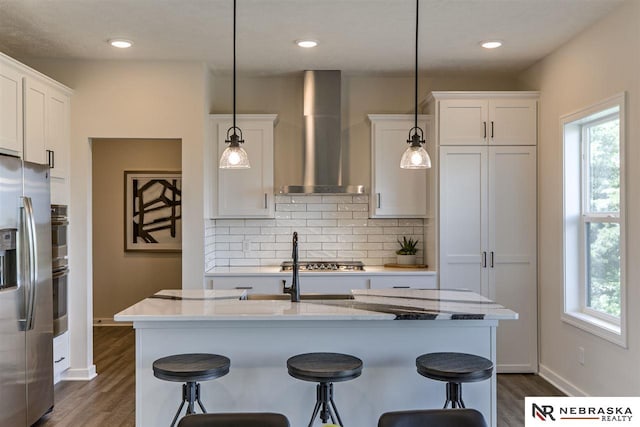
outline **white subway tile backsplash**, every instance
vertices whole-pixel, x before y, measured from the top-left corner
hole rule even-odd
[[[217,220],[216,221],[216,227],[241,227],[245,225],[245,220],[241,219],[219,219]]]
[[[307,226],[307,220],[305,219],[279,219],[278,221],[277,219],[275,226],[282,227],[303,227]]]
[[[377,234],[373,235],[368,235],[368,242],[381,242],[379,243],[388,242],[392,242],[396,244],[397,244],[398,236],[396,235],[380,235]]]
[[[307,251],[307,255],[308,259],[326,260],[331,259],[335,259],[337,256],[337,251],[325,250],[321,250],[323,251]]]
[[[367,225],[367,220],[365,219],[339,219],[337,225],[340,227],[366,227]]]
[[[353,244],[351,243],[323,243],[322,246],[322,250],[351,250]]]
[[[321,219],[323,214],[323,213],[319,211],[311,212],[305,211],[303,212],[291,212],[291,218],[298,219]]]
[[[307,209],[307,205],[303,204],[278,204],[277,202],[276,207],[276,211],[285,211],[285,212],[289,211],[293,212],[306,211]]]
[[[369,200],[369,199],[368,195],[355,195],[357,196],[353,196],[353,203],[361,203],[368,204]]]
[[[291,203],[291,196],[285,195],[276,195],[275,198],[275,203],[278,204],[287,204]]]
[[[329,219],[315,220],[309,219],[306,224],[310,227],[335,227],[339,224],[337,224],[337,220],[333,219]]]
[[[337,242],[337,235],[311,235],[307,236],[307,242],[322,242],[320,243],[329,242]]]
[[[368,205],[366,204],[338,204],[337,206],[337,210],[340,211],[368,211]]]
[[[353,218],[353,212],[339,212],[329,211],[325,211],[323,212],[322,213],[322,218],[325,219],[349,219]]]
[[[367,235],[351,235],[345,234],[347,235],[338,235],[338,242],[366,242],[367,240]]]
[[[336,211],[336,204],[328,203],[320,203],[318,204],[311,204],[307,205],[307,211]]]
[[[326,196],[322,196],[322,203],[353,203],[353,196],[345,195],[324,195]]]
[[[302,204],[314,204],[323,203],[323,197],[319,195],[315,196],[306,196],[303,195],[299,196],[291,196],[291,203]]]
[[[263,227],[276,226],[276,220],[274,219],[249,219],[245,220],[245,226],[248,227]]]
[[[367,252],[365,251],[357,251],[353,250],[349,251],[340,251],[339,249],[337,256],[340,259],[346,259],[350,258],[356,260],[361,260],[367,256]]]
[[[395,251],[398,247],[397,240],[405,236],[420,240],[418,258],[422,260],[424,233],[430,221],[421,219],[368,219],[369,195],[275,195],[276,204],[275,219],[229,219],[205,220],[205,264],[207,269],[217,266],[258,266],[279,265],[282,261],[291,259],[291,241],[293,231],[298,231],[300,247],[299,254],[301,259],[333,260],[361,260],[367,265],[379,265],[390,262],[396,262]]]
[[[383,228],[381,227],[353,227],[352,230],[353,234],[382,234],[383,232]]]

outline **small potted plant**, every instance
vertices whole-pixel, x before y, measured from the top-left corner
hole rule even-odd
[[[414,240],[411,238],[407,239],[405,235],[401,242],[398,238],[398,242],[400,245],[400,249],[396,251],[397,257],[397,264],[402,265],[411,265],[416,264],[416,258],[418,239]]]

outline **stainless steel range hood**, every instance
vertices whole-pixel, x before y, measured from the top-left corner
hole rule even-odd
[[[282,186],[280,192],[284,194],[364,194],[364,185],[342,185],[341,108],[341,71],[329,71],[305,71],[304,78],[304,127],[305,137],[303,173],[305,178],[303,184]]]

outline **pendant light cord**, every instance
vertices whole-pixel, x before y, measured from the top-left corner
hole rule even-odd
[[[234,0],[233,3],[233,121],[234,135],[236,135],[236,0]]]
[[[418,33],[419,11],[419,0],[416,0],[416,19],[415,42],[415,60],[414,93],[415,97],[414,110],[414,125],[416,129],[418,126],[418,65]],[[414,131],[417,132],[417,129]]]

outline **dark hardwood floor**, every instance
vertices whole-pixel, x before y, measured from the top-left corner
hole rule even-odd
[[[128,327],[94,327],[94,360],[99,376],[91,382],[59,382],[55,388],[55,410],[38,422],[36,427],[131,427],[135,425],[135,377],[134,373],[135,361],[135,340],[133,328]],[[498,427],[524,427],[524,396],[541,396],[562,395],[562,393],[539,376],[528,374],[499,374],[498,379]]]

